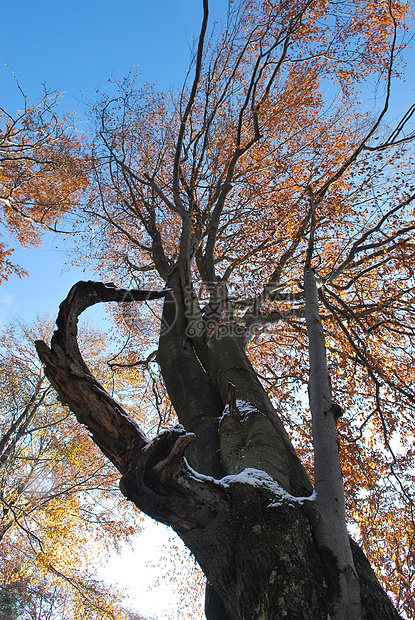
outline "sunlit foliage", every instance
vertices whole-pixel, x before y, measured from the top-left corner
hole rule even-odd
[[[40,103],[30,105],[22,91],[22,108],[14,116],[0,107],[0,206],[2,214],[2,222],[9,234],[24,247],[39,245],[41,234],[46,230],[59,230],[58,225],[66,214],[74,210],[80,203],[80,198],[88,184],[88,159],[84,153],[85,142],[76,130],[73,119],[60,115],[59,109],[60,97],[55,93],[46,92]],[[0,242],[0,282],[12,273],[17,273],[20,277],[27,275],[25,271],[11,262],[10,257],[13,250],[4,242]]]
[[[94,577],[95,568],[101,563],[136,531],[139,524],[138,515],[128,510],[119,493],[117,472],[110,466],[69,412],[57,399],[33,350],[33,336],[38,333],[51,334],[52,322],[40,318],[33,326],[15,323],[3,330],[0,337],[0,402],[0,560],[2,604],[14,602],[26,617],[41,618],[56,618],[118,620],[129,616],[122,610],[120,594],[101,583]],[[107,353],[104,335],[86,324],[82,330],[86,356],[93,358],[90,365],[107,389],[122,389],[122,382],[115,383],[113,374],[105,364]]]

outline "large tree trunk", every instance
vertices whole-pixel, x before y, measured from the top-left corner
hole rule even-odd
[[[122,474],[120,486],[123,494],[139,508],[155,519],[172,526],[197,559],[208,580],[206,612],[208,620],[311,619],[329,618],[338,593],[339,573],[336,558],[330,553],[322,553],[315,541],[314,533],[319,517],[315,506],[313,489],[280,421],[243,350],[238,338],[230,328],[220,339],[213,334],[191,340],[186,332],[187,318],[178,278],[169,282],[171,290],[158,293],[117,291],[114,287],[93,283],[78,283],[61,306],[58,324],[50,349],[42,341],[36,344],[50,380],[80,421],[88,427],[94,440]],[[152,297],[166,297],[158,357],[167,388],[182,425],[163,432],[152,440],[145,436],[130,417],[103,389],[90,374],[81,357],[76,342],[77,315],[94,302],[114,300],[131,301]],[[352,544],[355,562],[361,588],[362,618],[376,620],[399,618],[360,549]]]

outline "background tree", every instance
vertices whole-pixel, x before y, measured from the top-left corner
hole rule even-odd
[[[408,587],[413,570],[413,502],[410,492],[413,451],[413,201],[410,134],[405,132],[413,110],[391,131],[386,124],[392,80],[398,69],[406,6],[393,2],[233,2],[226,25],[216,38],[207,36],[208,4],[205,0],[202,28],[194,59],[192,79],[176,100],[149,87],[137,90],[129,79],[119,85],[119,97],[104,98],[95,108],[99,126],[94,151],[96,185],[82,214],[94,228],[96,267],[115,284],[78,283],[62,305],[51,348],[38,341],[38,350],[51,382],[122,475],[121,491],[148,515],[173,527],[194,554],[208,579],[206,610],[207,618],[398,618],[357,545],[347,541],[345,514],[401,611],[411,618],[415,612]],[[181,425],[150,439],[93,378],[76,346],[76,317],[88,306],[108,300],[122,303],[117,322],[128,334],[119,363],[141,366],[160,365],[152,388],[161,378]],[[358,103],[371,81],[384,91],[380,108],[369,112]],[[383,527],[398,510],[403,540],[397,548],[393,530]],[[311,414],[303,403],[308,384]],[[339,446],[347,504],[344,508]],[[157,402],[160,411],[169,412],[169,404]],[[164,297],[163,308],[148,302]],[[158,337],[156,356],[147,357]],[[317,500],[309,478],[314,474]],[[147,303],[134,311],[134,301]]]
[[[33,326],[15,323],[4,329],[1,335],[0,364],[1,387],[0,430],[0,534],[1,600],[10,617],[29,619],[64,618],[118,619],[130,617],[129,613],[122,609],[119,593],[109,589],[93,576],[99,562],[137,530],[139,519],[134,513],[127,512],[117,489],[117,475],[89,440],[85,431],[75,422],[57,399],[34,352],[33,337],[41,331],[48,337],[51,332],[51,323],[41,317]],[[118,381],[105,362],[108,352],[103,334],[85,325],[82,330],[85,355],[90,358],[95,372],[108,390],[125,388],[125,381]]]
[[[79,200],[88,183],[88,162],[84,149],[84,140],[76,131],[73,119],[68,115],[60,116],[59,107],[60,98],[59,94],[47,91],[39,103],[31,105],[17,82],[18,87],[22,95],[23,109],[13,116],[0,107],[0,206],[3,217],[2,221],[10,235],[24,247],[39,245],[41,233],[47,230],[58,231],[57,226],[64,216],[74,210],[79,204]],[[13,250],[4,242],[0,242],[0,282],[5,279],[12,273],[16,273],[20,276],[26,275],[26,271],[9,261]]]

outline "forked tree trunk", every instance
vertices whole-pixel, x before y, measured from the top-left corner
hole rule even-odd
[[[125,496],[148,515],[172,527],[195,556],[208,580],[206,614],[208,620],[329,619],[338,593],[339,572],[335,557],[319,550],[314,534],[318,519],[312,487],[281,423],[244,352],[232,324],[224,331],[191,340],[186,332],[188,321],[178,280],[169,282],[172,290],[156,293],[118,291],[112,287],[93,283],[78,283],[61,306],[57,330],[49,348],[42,341],[36,344],[50,380],[82,424],[87,426],[94,440],[122,473],[120,487]],[[145,436],[130,417],[115,403],[90,374],[80,356],[76,343],[76,321],[79,313],[94,302],[114,300],[131,301],[166,296],[158,358],[166,385],[182,426],[164,432],[152,440]],[[355,564],[361,586],[362,618],[376,620],[399,618],[359,548],[353,545]]]

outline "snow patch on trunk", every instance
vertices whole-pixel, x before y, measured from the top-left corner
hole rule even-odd
[[[270,508],[280,506],[283,502],[293,504],[298,504],[302,505],[304,501],[314,501],[316,498],[315,490],[310,496],[304,497],[296,497],[290,494],[286,491],[268,474],[262,470],[251,468],[246,468],[238,474],[226,476],[220,481],[227,486],[228,486],[235,482],[248,484],[259,487],[265,487],[272,492],[275,498],[268,506]]]
[[[242,423],[247,420],[250,414],[258,413],[266,417],[264,413],[262,413],[259,409],[249,402],[242,399],[236,399],[235,403],[239,413],[239,419]],[[222,419],[225,415],[229,415],[229,404],[227,404],[224,409],[222,416]]]

